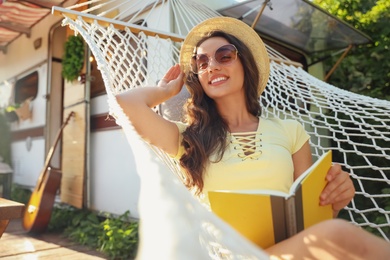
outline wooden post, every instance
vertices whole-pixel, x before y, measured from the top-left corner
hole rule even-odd
[[[325,82],[327,82],[327,81],[332,74],[339,65],[341,62],[345,57],[351,49],[353,46],[354,45],[349,45],[348,47],[337,61],[335,64],[327,74],[324,79]]]
[[[251,27],[254,28],[262,14],[267,4],[270,0],[265,0],[261,9],[261,11],[260,9],[256,17],[253,22]]]

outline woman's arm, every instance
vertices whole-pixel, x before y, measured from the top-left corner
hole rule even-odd
[[[292,155],[293,162],[294,168],[294,181],[303,173],[313,164],[311,152],[310,145],[308,141],[306,141],[302,147],[296,152]]]
[[[136,130],[144,140],[160,148],[169,154],[174,155],[178,152],[179,132],[177,126],[173,123],[165,119],[154,112],[152,108],[162,103],[180,92],[183,85],[183,74],[178,64],[169,69],[157,86],[149,87],[136,88],[117,95],[116,98],[118,103],[122,108],[125,113]]]

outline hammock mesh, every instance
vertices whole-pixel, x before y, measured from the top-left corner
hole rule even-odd
[[[96,0],[66,8],[55,7],[53,11],[64,15],[63,25],[67,25],[84,38],[96,60],[105,84],[110,111],[117,119],[117,123],[122,126],[132,147],[137,147],[136,158],[148,156],[150,149],[154,151],[150,157],[150,161],[157,161],[159,166],[154,171],[144,172],[142,165],[136,165],[141,181],[141,190],[139,203],[140,221],[140,245],[138,259],[262,259],[267,257],[262,250],[252,244],[199,204],[185,188],[180,180],[181,176],[179,166],[160,150],[147,144],[139,139],[126,116],[116,102],[114,96],[131,88],[153,85],[161,78],[169,67],[178,62],[179,52],[182,41],[190,29],[199,22],[219,14],[200,4],[187,0],[139,1],[100,1]],[[386,240],[390,240],[390,102],[360,95],[345,91],[321,81],[307,73],[300,67],[291,65],[290,60],[268,46],[267,47],[271,61],[271,75],[266,89],[260,100],[263,108],[263,116],[277,116],[281,118],[294,118],[304,125],[311,137],[310,142],[314,159],[318,158],[324,151],[333,150],[333,160],[340,163],[351,175],[357,192],[355,198],[342,212],[343,216],[355,224],[370,230]],[[182,110],[176,105],[176,110]]]

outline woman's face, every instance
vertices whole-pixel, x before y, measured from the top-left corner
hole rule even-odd
[[[202,71],[198,71],[198,78],[206,94],[211,98],[215,100],[224,97],[237,94],[244,95],[244,90],[243,86],[244,78],[244,72],[243,67],[237,53],[237,59],[231,62],[227,62],[224,64],[221,57],[217,57],[217,60],[220,60],[220,64],[216,59],[216,52],[221,46],[231,45],[225,38],[219,37],[213,37],[203,42],[197,49],[197,56],[206,55],[207,57],[203,56],[204,60],[201,64]]]

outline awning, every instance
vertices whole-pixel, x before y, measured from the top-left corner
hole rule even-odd
[[[337,50],[344,49],[351,45],[361,45],[373,42],[368,36],[341,20],[316,6],[309,1],[305,0],[254,0],[244,1],[236,0],[237,4],[225,7],[218,10],[222,15],[238,18],[251,25],[255,20],[264,3],[268,3],[256,24],[255,29],[265,38],[282,43],[288,46],[292,46],[307,54],[330,50]]]
[[[48,15],[51,14],[51,10],[52,6],[59,6],[66,1],[62,0],[27,0],[23,1],[11,0],[0,0],[0,51],[6,52],[8,45],[21,35],[24,34],[28,37],[30,37],[32,27],[41,20]]]
[[[267,5],[256,25],[255,29],[265,38],[292,46],[307,54],[329,50],[336,50],[345,49],[351,45],[360,45],[370,43],[372,39],[341,20],[317,7],[307,0],[236,0],[236,4],[223,7],[218,10],[222,15],[239,18],[251,25],[266,1]],[[52,6],[60,6],[66,1],[62,0],[26,0],[22,1],[14,0],[0,0],[0,51],[5,52],[9,44],[24,33],[28,38],[31,32],[31,28],[46,16],[50,15]],[[226,1],[226,3],[231,3],[231,1]]]

